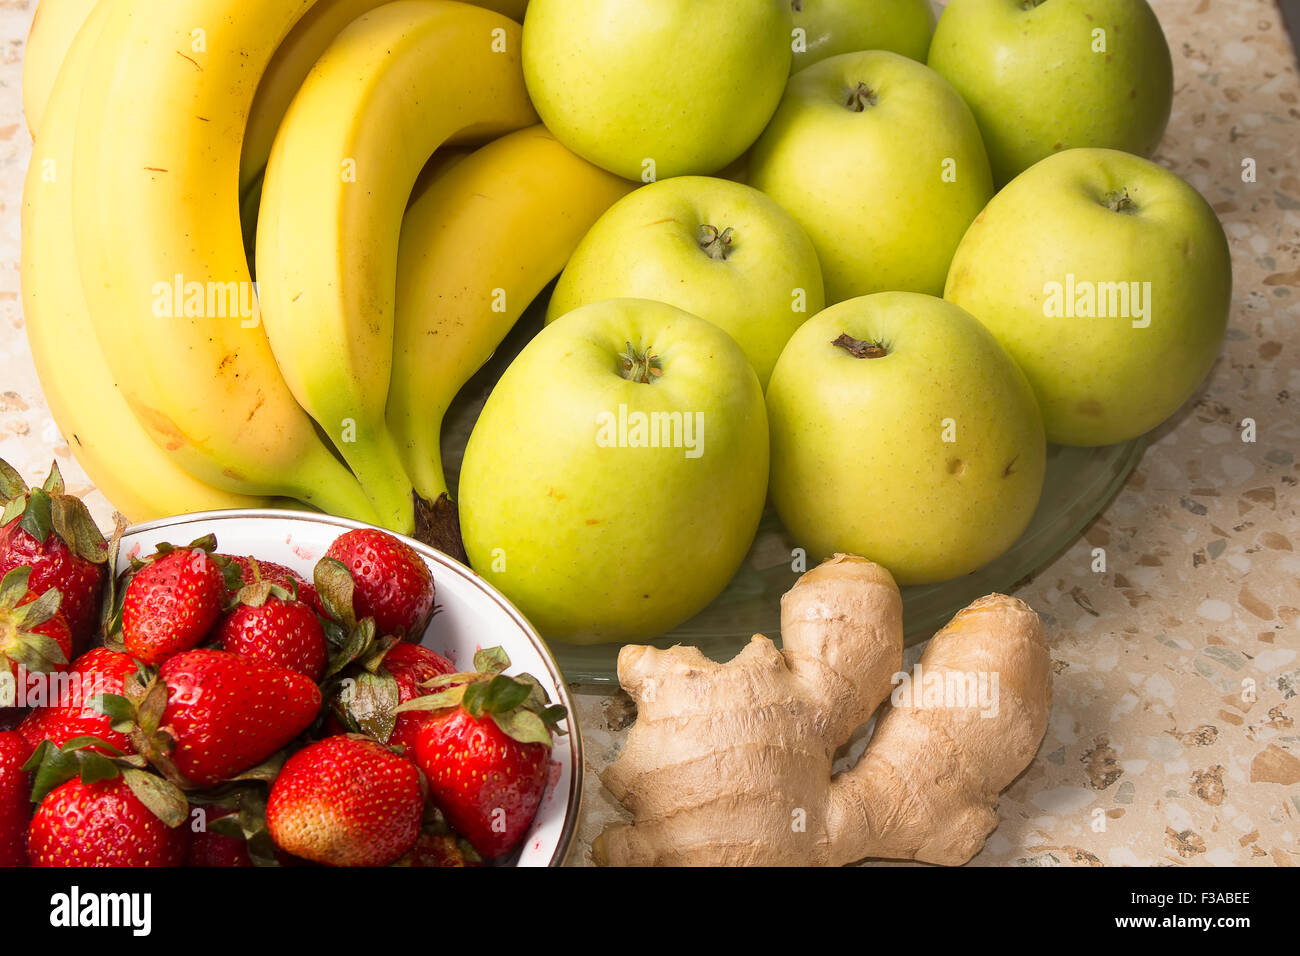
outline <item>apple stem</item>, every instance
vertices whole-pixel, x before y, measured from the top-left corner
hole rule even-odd
[[[861,359],[872,359],[884,357],[889,354],[888,349],[883,344],[870,342],[853,338],[846,333],[841,333],[831,344],[844,350],[854,357]]]
[[[620,358],[622,375],[626,379],[644,384],[650,384],[652,378],[662,377],[663,373],[660,358],[652,354],[650,350],[638,351],[628,341],[626,345],[627,351]]]
[[[700,247],[712,260],[726,260],[735,241],[734,229],[729,227],[721,231],[712,225],[705,224],[700,226],[698,233],[697,241]]]
[[[1122,213],[1131,213],[1137,209],[1137,204],[1129,195],[1127,188],[1109,193],[1104,198],[1104,205],[1112,211]]]
[[[867,107],[876,105],[877,99],[876,95],[865,82],[859,82],[848,94],[845,101],[845,106],[853,112],[864,112]]]

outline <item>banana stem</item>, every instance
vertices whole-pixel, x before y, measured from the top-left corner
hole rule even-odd
[[[435,502],[443,495],[448,493],[441,455],[440,439],[445,408],[420,408],[420,421],[415,421],[413,415],[391,414],[396,410],[390,407],[389,429],[416,492],[426,501]],[[400,368],[395,368],[394,375],[400,374]]]
[[[440,496],[451,493],[447,487],[441,457],[441,448],[435,448],[420,455],[411,474],[412,481],[416,491],[423,498],[429,501],[437,501]]]
[[[381,524],[381,514],[356,478],[322,445],[312,452],[310,457],[294,475],[286,477],[286,484],[292,488],[297,499],[326,513],[374,524]]]
[[[378,515],[378,523],[390,530],[409,535],[415,531],[415,515],[412,485],[391,434],[382,422],[376,425],[358,426],[354,441],[339,442],[339,449],[366,493]]]

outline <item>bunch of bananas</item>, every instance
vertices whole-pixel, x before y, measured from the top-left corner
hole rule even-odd
[[[49,407],[81,466],[115,506],[132,521],[215,508],[304,505],[411,533],[420,503],[447,500],[438,446],[442,420],[453,396],[489,356],[602,212],[633,187],[568,152],[539,124],[525,90],[519,55],[523,0],[257,0],[41,0],[24,67],[24,102],[35,146],[24,192],[22,286],[29,342]]]

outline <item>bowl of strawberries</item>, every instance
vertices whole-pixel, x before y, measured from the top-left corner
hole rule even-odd
[[[581,741],[565,683],[542,639],[510,603],[465,566],[413,540],[325,514],[251,510],[189,515],[126,528],[102,551],[100,594],[87,598],[84,586],[64,608],[98,602],[100,624],[75,636],[61,609],[60,579],[37,561],[6,573],[0,588],[0,631],[7,635],[8,699],[0,705],[0,859],[11,865],[372,866],[561,865],[575,833],[582,783]],[[63,551],[59,569],[95,558],[94,530],[68,521],[59,490],[31,494],[26,510],[10,507],[14,538],[29,539],[27,551]]]

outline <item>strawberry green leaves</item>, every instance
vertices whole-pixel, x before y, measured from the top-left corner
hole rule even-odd
[[[33,489],[29,494],[19,523],[21,528],[39,542],[47,541],[53,529],[52,503],[49,495],[41,489]]]
[[[43,543],[54,533],[62,539],[73,553],[95,564],[105,564],[108,557],[107,542],[80,499],[67,493],[58,465],[54,463],[48,476],[40,488],[29,488],[18,473],[7,463],[0,461],[0,498],[5,504],[0,519],[1,526],[19,517],[19,526],[37,541]]]
[[[152,669],[142,669],[136,680],[127,683],[124,695],[102,694],[92,698],[92,705],[109,717],[113,731],[130,734],[132,744],[141,760],[157,769],[173,786],[179,789],[192,786],[175,767],[170,757],[175,745],[174,737],[162,726],[162,718],[167,706],[169,694],[166,685]]]
[[[495,674],[502,672],[510,666],[510,660],[503,648],[498,646],[491,648],[478,650],[474,655],[473,664],[475,670],[482,673]]]
[[[325,673],[325,680],[345,675],[335,682],[336,715],[348,730],[364,733],[381,743],[387,743],[392,736],[399,711],[400,697],[398,684],[381,665],[385,655],[397,642],[397,638],[380,635],[373,617],[357,619],[355,608],[356,585],[352,574],[342,562],[325,556],[315,566],[313,583],[328,616],[324,627],[332,652]]]
[[[123,779],[134,795],[144,805],[169,828],[179,827],[188,818],[189,806],[184,794],[173,784],[156,775],[137,769],[127,769],[122,772]]]
[[[120,751],[98,738],[84,736],[68,740],[61,748],[48,740],[42,741],[21,769],[33,773],[32,801],[37,804],[51,791],[67,780],[81,775],[83,782],[89,783],[110,778],[118,774],[111,757],[122,757]],[[105,753],[85,749],[94,746]]]
[[[252,607],[263,607],[272,596],[282,601],[296,600],[296,595],[288,589],[269,580],[259,578],[252,583],[240,586],[226,609],[242,605]],[[239,573],[235,566],[235,574]]]
[[[25,623],[34,626],[49,620],[58,609],[61,600],[57,590],[50,589],[36,601],[19,607],[20,602],[28,595],[28,584],[32,570],[30,567],[19,567],[8,572],[0,581],[0,608],[21,614]]]
[[[110,729],[123,733],[128,733],[135,727],[136,713],[135,707],[130,700],[120,695],[110,694],[105,693],[94,696],[87,701],[89,705],[110,718]]]
[[[551,704],[549,697],[536,678],[528,674],[513,676],[500,673],[511,664],[503,648],[495,647],[477,652],[474,659],[476,672],[442,675],[424,684],[432,693],[406,702],[396,708],[397,713],[420,710],[434,712],[459,706],[476,719],[487,716],[507,735],[521,743],[539,743],[549,747],[555,733],[565,733],[558,725],[568,714],[564,706]]]
[[[99,738],[84,736],[68,740],[61,748],[47,740],[42,742],[22,768],[33,773],[32,802],[38,805],[52,791],[68,780],[75,778],[88,785],[121,777],[139,801],[169,828],[179,827],[188,818],[189,804],[181,790],[162,778],[144,770],[145,759],[138,755],[125,755]]]
[[[322,559],[315,565],[313,582],[326,613],[323,623],[331,653],[324,677],[327,681],[369,654],[375,646],[379,635],[373,618],[357,619],[354,608],[355,583],[349,570],[339,561],[327,557]]]
[[[93,520],[81,499],[61,493],[50,496],[50,520],[54,532],[63,539],[74,553],[96,564],[106,564],[108,557],[108,547],[105,538]]]
[[[374,673],[364,670],[353,679],[343,696],[346,710],[360,731],[382,743],[387,743],[395,728],[399,704],[399,689],[395,680],[385,672]]]
[[[0,668],[8,669],[7,661],[23,667],[30,673],[50,673],[65,668],[68,663],[67,649],[48,633],[59,633],[58,627],[66,633],[66,625],[52,621],[60,610],[61,594],[52,587],[38,597],[32,598],[27,585],[33,570],[29,567],[19,567],[8,572],[0,581]]]
[[[461,704],[473,717],[480,717],[484,713],[503,714],[521,705],[528,698],[530,689],[527,685],[504,675],[496,675],[489,680],[472,683],[465,688]]]
[[[338,560],[326,557],[318,562],[314,570],[314,584],[329,617],[349,631],[353,630],[357,624],[354,608],[355,584],[353,577],[346,567]]]
[[[0,458],[0,501],[7,506],[15,500],[20,501],[24,499],[29,490],[28,486],[19,473],[4,460]],[[13,516],[8,516],[6,510],[5,524]]]
[[[270,783],[274,781],[286,761],[288,754],[283,750],[277,752],[258,764],[230,778],[230,783],[241,782],[253,782]]]

